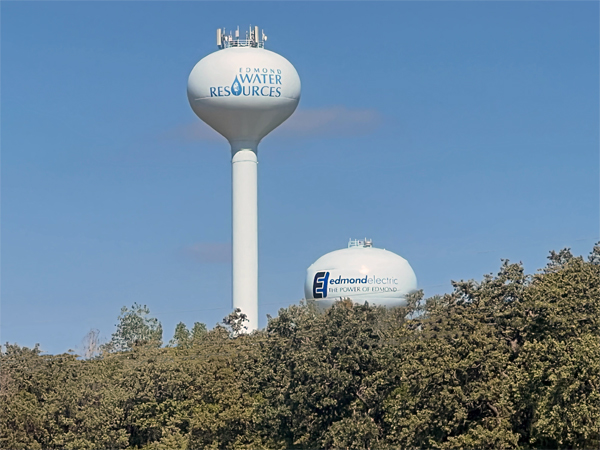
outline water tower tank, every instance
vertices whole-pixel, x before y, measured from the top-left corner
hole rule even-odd
[[[417,289],[417,280],[414,272],[407,260],[396,254],[384,249],[374,248],[371,241],[351,240],[347,248],[331,252],[321,257],[308,268],[305,283],[305,296],[307,300],[315,300],[320,307],[327,307],[341,298],[351,298],[354,302],[363,304],[366,300],[369,304],[391,307],[406,305],[406,295]]]
[[[283,56],[265,49],[257,31],[257,36],[247,40],[237,39],[223,39],[228,37],[219,33],[220,50],[205,57],[196,64],[189,77],[187,91],[189,102],[196,115],[230,141],[233,155],[244,148],[256,152],[259,142],[269,133],[291,116],[299,103],[301,87],[300,79],[294,66]]]

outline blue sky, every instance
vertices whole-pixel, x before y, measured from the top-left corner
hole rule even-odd
[[[529,273],[545,265],[548,250],[571,247],[574,253],[587,255],[599,237],[599,39],[598,2],[388,2],[381,3],[1,2],[2,249],[2,340],[41,347],[52,354],[78,347],[89,329],[97,329],[108,340],[122,306],[143,303],[163,322],[167,342],[177,322],[214,324],[231,311],[230,224],[230,156],[227,141],[199,123],[186,101],[187,75],[198,60],[215,50],[215,28],[258,25],[268,34],[267,47],[292,61],[300,75],[303,89],[299,109],[288,122],[264,139],[259,148],[260,325],[266,325],[266,316],[302,299],[305,269],[324,253],[345,247],[349,238],[371,237],[376,244],[408,258],[427,296],[450,291],[450,280],[477,279],[498,269],[502,258],[523,262]]]

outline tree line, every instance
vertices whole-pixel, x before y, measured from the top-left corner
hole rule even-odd
[[[568,249],[550,253],[548,266],[533,274],[526,274],[522,265],[504,261],[496,275],[485,275],[482,280],[453,282],[453,293],[424,299],[421,291],[410,296],[406,307],[391,309],[355,304],[347,298],[322,313],[309,303],[282,308],[264,329],[244,334],[245,316],[236,310],[211,330],[198,322],[190,329],[180,322],[172,339],[163,346],[161,324],[150,316],[148,308],[137,304],[122,310],[115,333],[107,344],[95,347],[84,357],[69,353],[58,355],[42,354],[38,346],[29,348],[7,343],[0,354],[0,449],[341,449],[523,449],[598,448],[600,416],[600,245],[596,245],[588,258],[573,256]]]

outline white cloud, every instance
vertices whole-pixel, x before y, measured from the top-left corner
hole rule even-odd
[[[219,134],[206,124],[199,119],[188,124],[176,127],[165,133],[164,138],[171,139],[182,140],[186,142],[207,141],[212,141],[216,142],[219,141],[224,142],[224,137]]]
[[[290,118],[268,136],[274,138],[292,138],[296,139],[318,137],[345,137],[369,134],[379,126],[382,120],[381,114],[377,110],[371,109],[350,108],[341,106],[307,109],[298,109]],[[222,141],[224,138],[199,119],[189,124],[178,127],[167,133],[166,137],[180,139],[187,141]]]
[[[274,133],[296,138],[303,137],[314,137],[318,136],[333,137],[342,137],[368,134],[378,127],[381,122],[381,116],[378,111],[371,109],[364,109],[350,108],[338,106],[315,109],[299,109],[285,122]]]
[[[230,263],[232,250],[230,243],[220,243],[202,242],[190,245],[184,248],[183,252],[185,256],[197,262],[211,264],[226,263]]]

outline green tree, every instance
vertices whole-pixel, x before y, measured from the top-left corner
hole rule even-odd
[[[192,330],[188,330],[186,326],[183,322],[179,322],[176,326],[173,338],[170,340],[169,345],[172,347],[181,347],[194,345],[194,343],[200,342],[201,339],[206,335],[207,331],[206,325],[199,322],[195,322]]]
[[[15,449],[41,449],[40,439],[44,438],[46,434],[46,427],[43,410],[39,407],[39,403],[35,391],[36,387],[35,376],[31,369],[39,360],[41,351],[37,343],[34,348],[21,347],[15,344],[6,343],[0,355],[0,448]],[[40,389],[44,391],[44,385]]]
[[[259,360],[252,378],[255,393],[263,399],[255,411],[256,431],[265,438],[270,437],[279,448],[326,448],[342,446],[348,448],[379,448],[383,442],[381,397],[394,383],[388,376],[389,362],[387,348],[391,343],[386,339],[390,328],[402,324],[408,311],[403,308],[390,311],[365,305],[355,305],[349,300],[337,303],[322,315],[310,305],[293,306],[279,311],[279,316],[269,320]]]
[[[600,242],[599,242],[594,245],[594,246],[588,258],[588,261],[592,264],[596,265],[600,265]]]
[[[550,253],[549,264],[534,275],[525,275],[522,265],[504,262],[496,275],[485,275],[481,281],[455,281],[453,293],[424,299],[422,291],[408,296],[406,307],[390,309],[354,304],[349,298],[320,313],[312,304],[292,305],[270,319],[266,329],[245,333],[246,318],[238,309],[210,331],[196,321],[191,331],[180,322],[168,347],[160,347],[162,330],[157,320],[149,318],[148,308],[137,305],[122,310],[109,352],[95,356],[97,332],[92,334],[83,359],[72,353],[45,356],[39,349],[7,344],[0,353],[0,449],[195,449],[314,448],[381,449],[412,448],[468,449],[597,448],[600,444],[600,342],[600,245],[596,245],[587,260],[573,255],[568,249]]]
[[[3,387],[3,393],[0,397],[0,447],[10,449],[84,449],[125,448],[128,444],[128,434],[124,425],[121,404],[127,393],[118,388],[119,362],[111,358],[80,361],[75,354],[49,355],[40,355],[39,348],[29,349],[7,344],[0,361],[0,373],[7,382]]]
[[[149,317],[150,312],[148,306],[134,303],[130,309],[124,306],[118,318],[119,322],[116,326],[117,330],[112,335],[111,340],[102,349],[113,352],[128,351],[132,349],[134,345],[150,345],[158,347],[162,345],[162,326],[156,318]]]
[[[408,334],[405,339],[399,340],[395,352],[399,357],[391,367],[399,384],[384,401],[387,443],[393,447],[412,448],[516,448],[519,437],[512,428],[511,418],[514,410],[509,391],[506,387],[509,382],[507,372],[516,344],[515,332],[510,326],[514,305],[518,302],[529,282],[520,265],[505,262],[497,276],[486,276],[481,283],[470,281],[454,282],[454,293],[426,300],[424,314],[407,323]]]
[[[558,264],[552,253],[547,268],[535,276],[525,295],[521,310],[521,316],[526,319],[522,328],[524,339],[523,346],[514,362],[513,373],[517,411],[515,427],[521,431],[523,443],[538,448],[596,448],[600,443],[600,394],[599,390],[600,366],[600,268],[592,254],[588,263],[580,257],[561,258]]]
[[[394,370],[399,370],[401,383],[385,401],[388,442],[394,446],[438,448],[509,448],[517,446],[539,448],[590,448],[598,445],[598,426],[600,422],[598,382],[600,370],[598,340],[600,309],[600,268],[592,257],[586,262],[566,250],[551,252],[549,265],[535,276],[525,276],[520,265],[504,263],[497,277],[486,276],[481,283],[469,282],[454,283],[454,293],[428,300],[425,313],[415,321],[413,338],[401,343],[402,353],[411,356],[400,361]]]
[[[246,314],[242,313],[240,308],[236,308],[236,309],[222,320],[222,326],[229,330],[231,337],[235,337],[245,333],[248,329],[246,323],[248,320]]]

